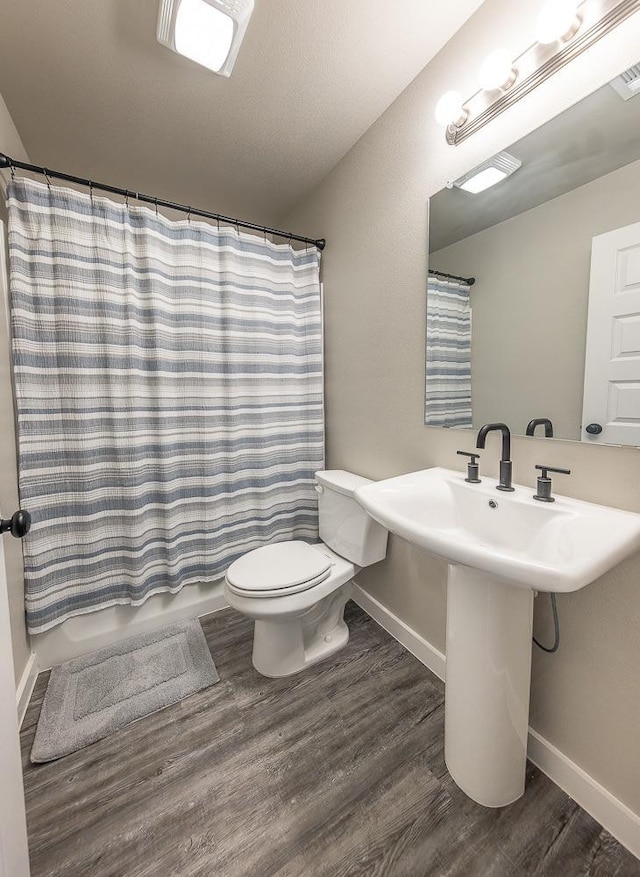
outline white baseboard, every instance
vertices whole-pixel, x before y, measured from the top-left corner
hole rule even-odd
[[[26,712],[27,707],[33,691],[39,671],[38,661],[34,652],[31,653],[16,689],[16,700],[18,716],[18,725],[21,726]]]
[[[445,655],[417,633],[376,599],[370,595],[354,582],[353,586],[352,599],[382,627],[439,678],[444,681],[445,675]]]
[[[640,858],[640,816],[634,812],[547,740],[530,728],[528,738],[528,757],[535,765],[561,788],[636,857]]]
[[[534,730],[529,727],[528,744],[528,757],[534,764],[574,800],[635,856],[640,858],[640,817],[558,749]],[[382,604],[354,583],[352,599],[372,618],[438,677],[443,681],[445,677],[446,656],[417,633]]]

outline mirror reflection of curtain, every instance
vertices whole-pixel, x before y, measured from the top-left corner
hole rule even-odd
[[[470,287],[463,283],[430,276],[428,281],[427,306],[425,423],[431,426],[472,427],[471,378],[471,324]]]

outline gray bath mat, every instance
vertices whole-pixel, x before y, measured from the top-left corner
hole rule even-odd
[[[128,640],[57,666],[52,670],[45,696],[30,757],[33,763],[47,762],[76,751],[139,719],[217,682],[219,678],[198,619],[190,619]]]

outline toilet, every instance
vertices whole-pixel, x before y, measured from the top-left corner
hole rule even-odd
[[[347,644],[350,632],[344,621],[344,607],[350,596],[352,579],[359,569],[385,559],[388,531],[369,517],[353,497],[356,488],[372,482],[368,479],[342,470],[316,472],[320,543],[311,545],[300,541],[287,541],[252,550],[230,565],[225,578],[224,591],[229,605],[255,621],[252,661],[255,669],[263,675],[274,678],[294,674],[334,653]]]

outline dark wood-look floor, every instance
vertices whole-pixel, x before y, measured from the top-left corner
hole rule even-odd
[[[529,766],[526,793],[515,805],[498,810],[485,809],[469,800],[450,779],[443,761],[443,684],[352,603],[346,609],[352,637],[347,647],[332,658],[295,677],[274,682],[257,675],[251,664],[252,624],[230,609],[202,623],[222,682],[139,721],[84,750],[47,765],[30,766],[28,758],[48,674],[40,676],[21,732],[33,877],[276,877],[384,877],[460,875],[467,877],[606,877],[640,875],[640,863],[535,767]]]

